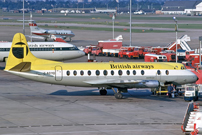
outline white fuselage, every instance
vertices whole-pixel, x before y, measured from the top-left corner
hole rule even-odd
[[[72,70],[64,69],[60,64],[56,64],[58,65],[55,65],[55,70],[38,70],[26,72],[23,72],[7,71],[20,76],[33,80],[47,83],[54,84],[73,86],[88,87],[92,86],[99,87],[111,87],[109,86],[117,87],[138,88],[149,88],[156,87],[159,85],[155,82],[157,81],[161,83],[171,82],[177,84],[182,84],[193,83],[197,80],[197,76],[195,74],[188,70],[168,70],[168,74],[166,74],[166,70],[164,69],[160,70],[161,74],[159,75],[157,74],[157,70],[154,69],[150,70],[143,70],[145,74],[141,74],[142,69],[137,69],[137,70],[134,69],[129,70],[130,74],[128,75],[126,69],[121,69],[123,74],[119,76],[118,69],[114,69],[107,70],[107,75],[104,75],[104,70],[98,70],[100,71],[100,75],[96,75],[96,70],[82,70],[82,66],[80,70]],[[114,75],[110,74],[112,70],[114,71]],[[88,75],[88,71],[90,71],[92,75]],[[136,74],[134,76],[133,71],[135,70]],[[81,75],[81,71],[85,72],[83,73],[85,74]],[[67,73],[69,70],[70,74],[68,76]],[[85,65],[88,66],[88,63]],[[134,82],[135,83],[130,83],[130,82]],[[77,73],[76,75],[73,73]],[[147,81],[149,82],[144,82]]]
[[[28,43],[30,50],[33,54],[34,55],[39,58],[53,60],[63,60],[72,59],[84,56],[85,55],[83,51],[79,50],[76,46],[68,43],[52,42],[28,42]],[[12,42],[1,42],[0,45],[0,61],[3,61],[8,57],[10,49]]]

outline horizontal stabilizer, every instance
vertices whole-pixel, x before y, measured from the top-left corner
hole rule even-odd
[[[20,63],[9,70],[14,71],[23,72],[30,71],[31,66],[31,62],[22,62]]]

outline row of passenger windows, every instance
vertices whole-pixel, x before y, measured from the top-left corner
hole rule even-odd
[[[104,76],[107,76],[108,75],[108,71],[106,70],[104,70],[103,73]],[[100,71],[98,70],[96,70],[95,73],[98,77],[100,75]],[[123,71],[122,70],[118,70],[118,75],[122,75],[123,73]],[[75,76],[77,75],[77,71],[75,69],[73,72],[74,77]],[[80,72],[81,77],[82,76],[84,75],[84,71],[82,69]],[[130,69],[129,71],[128,69],[126,72],[127,75],[130,75],[131,73]],[[146,74],[145,73],[144,69],[143,71],[142,69],[140,73],[142,74],[140,75],[142,75]],[[88,70],[87,73],[89,76],[92,74],[90,70]],[[114,72],[116,71],[112,70],[110,72],[111,75],[114,75]],[[161,71],[159,70],[157,70],[157,74],[160,75],[161,75]],[[166,75],[169,75],[169,71],[167,69],[165,72]],[[136,70],[133,70],[132,73],[134,75],[136,75]],[[68,77],[70,75],[70,71],[68,71],[66,73]]]
[[[30,48],[30,51],[55,51],[68,50],[80,50],[76,47],[60,47],[58,48]],[[10,48],[0,48],[0,51],[10,51]]]

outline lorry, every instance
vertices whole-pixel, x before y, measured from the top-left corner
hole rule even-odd
[[[101,51],[104,56],[114,56],[118,57],[119,50],[122,46],[122,39],[123,39],[122,35],[120,35],[114,39],[106,40],[102,40],[98,41],[98,45],[97,46]]]
[[[121,47],[119,51],[118,56],[120,58],[129,58],[127,59],[139,58],[139,49],[134,47]]]
[[[104,40],[106,41],[101,40],[97,42],[99,43],[96,45],[94,45],[86,46],[84,50],[83,50],[87,56],[88,52],[89,53],[93,55],[94,53],[97,56],[114,56],[118,57],[119,50],[122,46],[122,35],[120,35],[114,39]]]

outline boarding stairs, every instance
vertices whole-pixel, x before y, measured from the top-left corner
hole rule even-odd
[[[177,40],[177,45],[178,49],[180,49],[188,51],[192,50],[187,42],[192,40],[190,38],[188,35],[184,35],[178,39]],[[168,48],[168,50],[174,50],[175,52],[176,48],[176,41],[172,43],[171,43],[167,46]]]
[[[202,134],[202,104],[192,102],[191,101],[188,105],[184,118],[181,128],[183,132],[187,135],[198,135]]]

